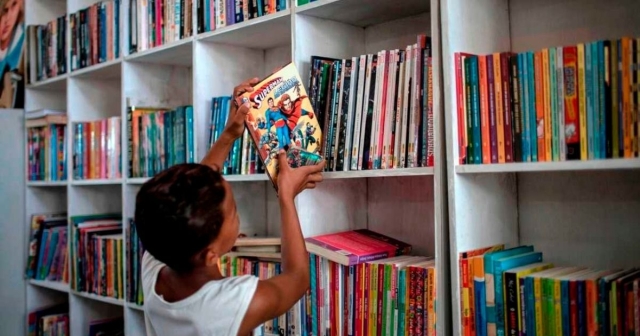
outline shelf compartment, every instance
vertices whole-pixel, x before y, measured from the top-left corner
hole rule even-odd
[[[39,81],[27,85],[27,89],[50,90],[55,90],[57,91],[66,89],[66,81],[68,77],[68,74],[63,74],[58,76]]]
[[[76,290],[71,290],[70,292],[74,295],[78,296],[92,300],[118,306],[124,306],[125,302],[123,299],[117,299],[109,297],[106,297],[88,293],[75,291]]]
[[[597,160],[575,161],[545,162],[510,163],[506,164],[489,164],[467,165],[457,165],[455,169],[457,174],[494,173],[527,172],[575,171],[615,170],[640,169],[640,159],[636,158],[632,159],[615,159]]]
[[[71,185],[78,186],[89,186],[110,185],[115,185],[122,184],[122,179],[87,179],[85,180],[72,180]]]
[[[430,10],[429,1],[421,0],[403,0],[401,5],[394,1],[384,0],[319,0],[296,8],[296,13],[324,19],[336,21],[359,27],[365,27],[373,25],[413,16]]]
[[[68,185],[68,181],[35,181],[31,180],[26,182],[27,186],[32,187],[64,187]]]
[[[244,22],[228,26],[205,33],[198,36],[198,40],[202,41],[219,43],[244,47],[255,49],[269,49],[290,44],[291,40],[291,9],[288,9]]]
[[[181,40],[175,41],[149,49],[134,53],[129,55],[125,58],[127,61],[131,61],[170,65],[189,66],[193,63],[193,37],[189,37]]]
[[[69,284],[67,283],[48,281],[44,280],[40,280],[30,279],[29,282],[32,285],[57,291],[61,292],[65,292],[67,293],[70,291]]]
[[[72,71],[70,75],[71,77],[99,79],[115,79],[121,77],[121,70],[122,58],[111,60],[106,62],[93,65],[83,68]]]

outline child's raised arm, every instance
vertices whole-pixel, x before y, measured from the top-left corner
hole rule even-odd
[[[225,128],[219,137],[212,146],[204,158],[201,163],[211,167],[216,171],[220,171],[232,147],[235,140],[242,136],[244,129],[244,122],[249,110],[249,102],[238,106],[236,103],[236,98],[244,93],[254,91],[253,86],[259,82],[259,78],[253,78],[235,87],[234,90],[228,118]]]
[[[240,335],[246,335],[261,324],[284,314],[302,297],[308,288],[310,279],[309,270],[308,254],[305,245],[294,201],[296,196],[305,189],[315,188],[316,183],[322,182],[322,173],[325,163],[324,161],[314,166],[306,166],[294,169],[289,166],[283,150],[279,153],[278,194],[281,212],[282,254],[283,272],[278,276],[259,282],[256,292],[246,313],[240,328]]]

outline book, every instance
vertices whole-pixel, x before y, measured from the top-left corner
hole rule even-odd
[[[322,235],[308,238],[305,239],[307,250],[312,253],[342,265],[349,266],[364,262],[373,261],[380,259],[409,254],[412,249],[411,245],[387,236],[365,229],[359,229],[357,230],[347,231]]]
[[[272,181],[277,191],[278,162],[277,157],[280,148],[286,151],[289,165],[293,168],[320,163],[322,159],[320,152],[320,139],[322,139],[322,132],[316,115],[312,107],[295,64],[290,63],[281,69],[270,75],[254,86],[255,91],[245,93],[242,97],[250,102],[251,106],[245,122],[247,128],[265,168],[267,174]]]

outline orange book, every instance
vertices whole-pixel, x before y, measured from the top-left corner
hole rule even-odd
[[[498,143],[498,163],[505,163],[505,150],[504,119],[503,94],[502,90],[501,71],[501,60],[500,53],[493,54],[494,72],[495,95],[496,117],[496,123]]]
[[[544,118],[545,114],[544,80],[545,77],[542,63],[542,52],[536,52],[534,55],[535,79],[536,105],[536,131],[538,142],[537,146],[538,148],[538,161],[542,162],[546,161],[545,136],[545,122]]]
[[[545,153],[545,161],[552,161],[552,134],[551,99],[550,81],[549,56],[549,49],[544,49],[542,52],[542,71],[544,79],[543,87],[544,93],[544,133],[545,147],[544,145]]]
[[[483,55],[478,57],[479,65],[479,80],[480,98],[481,134],[482,158],[483,164],[491,164],[491,159],[490,135],[489,114],[489,104],[488,100],[489,98],[488,89],[487,62],[487,57]]]
[[[622,51],[622,86],[621,88],[622,92],[623,114],[622,112],[623,120],[623,124],[624,157],[629,158],[633,156],[632,149],[633,125],[633,118],[631,114],[631,102],[630,98],[631,86],[630,76],[631,58],[631,40],[626,37],[621,39]]]

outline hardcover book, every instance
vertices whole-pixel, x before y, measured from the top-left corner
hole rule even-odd
[[[259,155],[274,186],[277,191],[277,180],[278,168],[277,154],[280,149],[284,149],[287,154],[289,165],[293,168],[316,164],[321,161],[320,148],[322,137],[321,129],[297,69],[292,62],[281,69],[267,77],[255,86],[255,90],[244,94],[243,97],[249,100],[251,107],[245,122]]]

